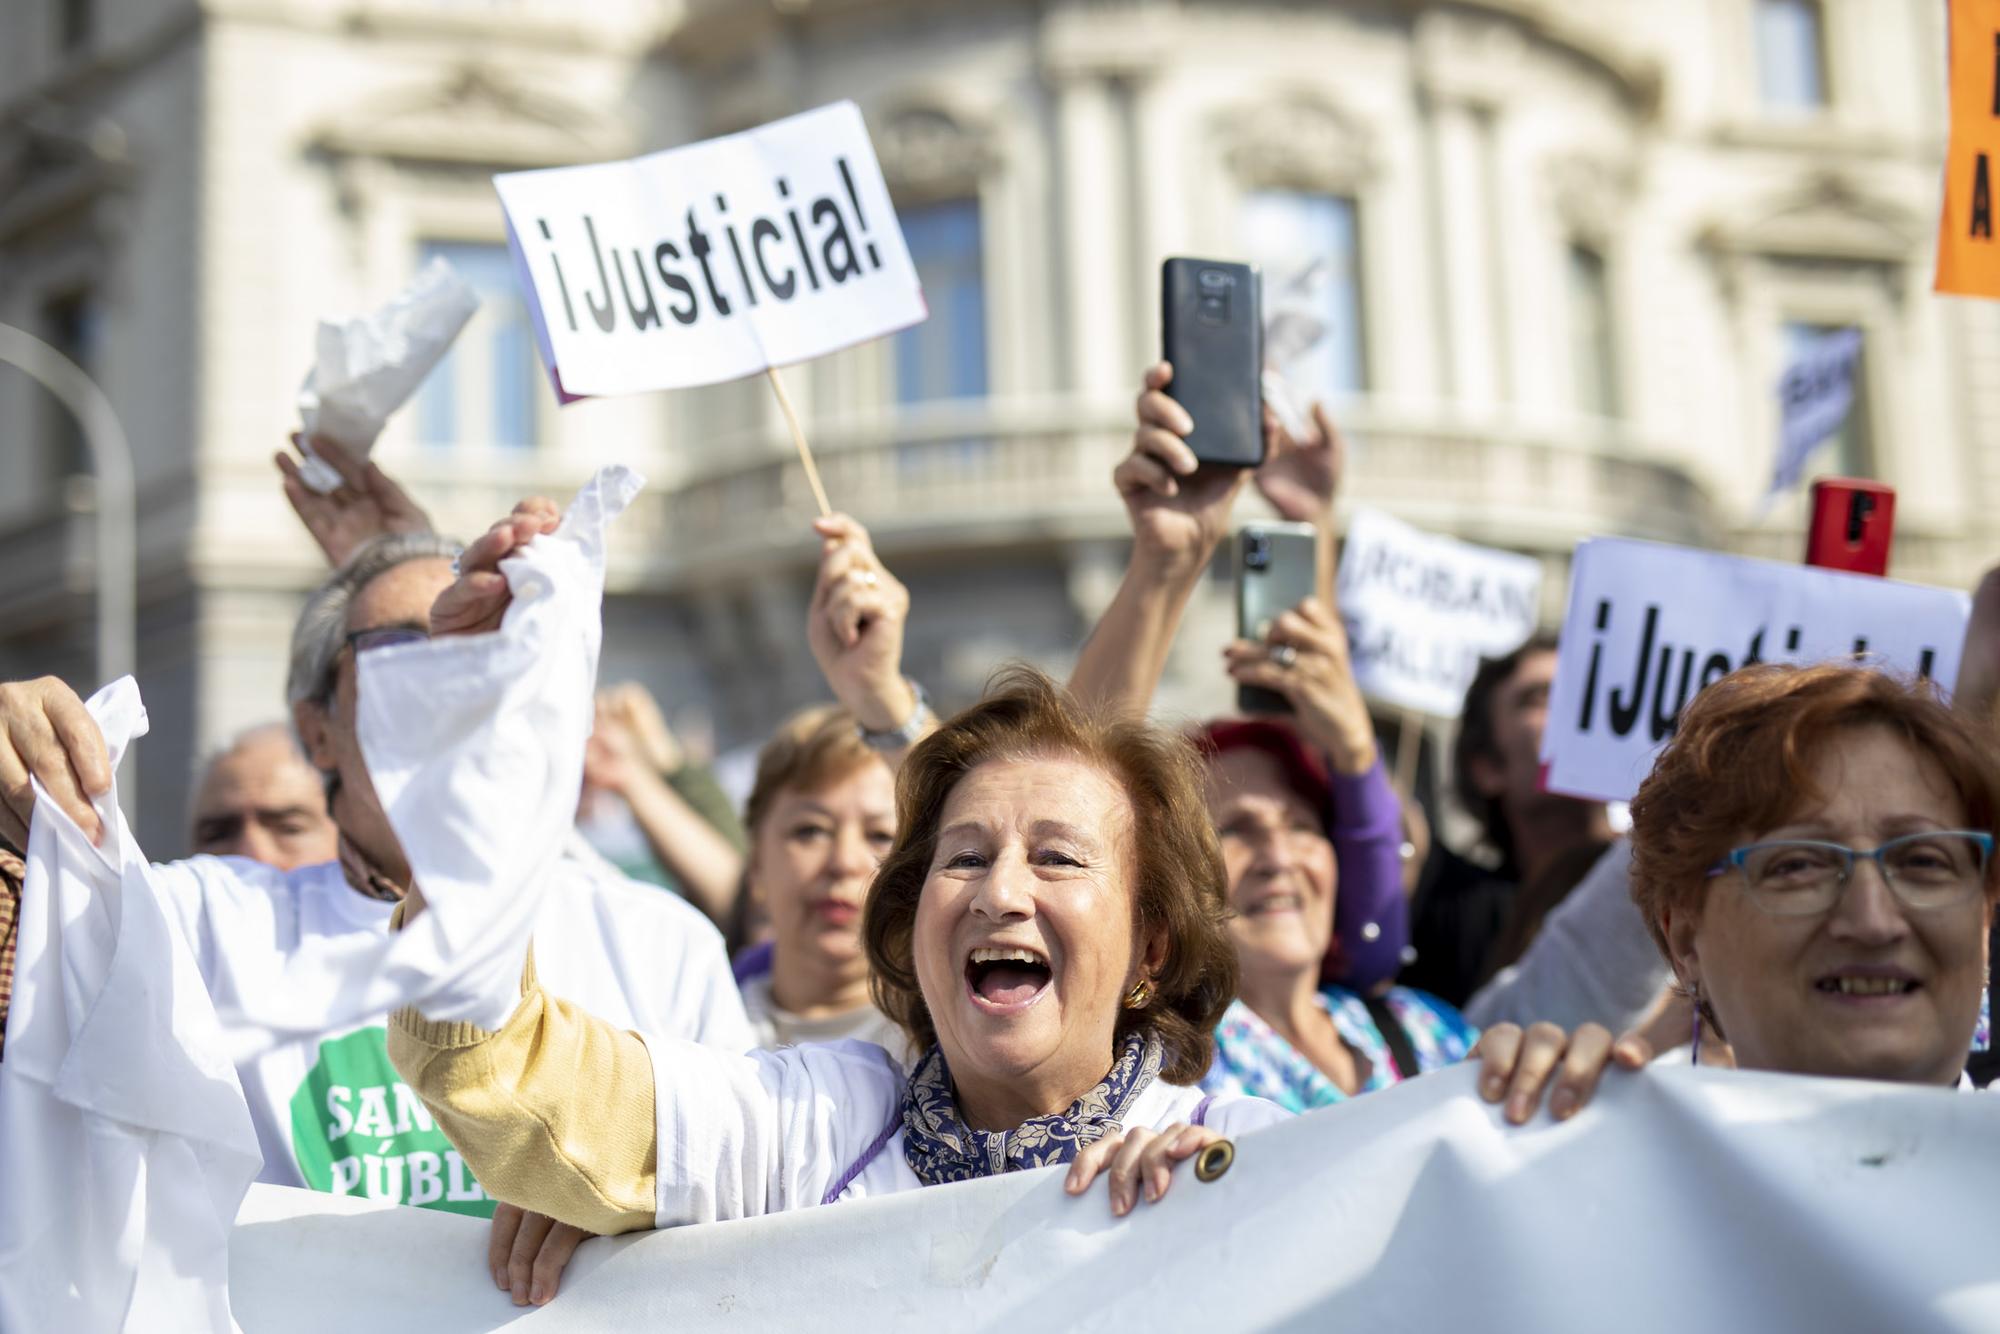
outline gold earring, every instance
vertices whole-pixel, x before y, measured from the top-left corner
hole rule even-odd
[[[1136,1010],[1144,1008],[1152,997],[1152,985],[1148,979],[1141,977],[1126,995],[1123,1002],[1124,1008]]]

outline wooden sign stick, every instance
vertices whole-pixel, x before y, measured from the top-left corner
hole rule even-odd
[[[1407,798],[1413,797],[1424,726],[1424,718],[1414,710],[1405,709],[1401,716],[1395,759],[1395,780],[1398,791]]]
[[[777,368],[767,367],[767,374],[791,433],[807,478],[818,505],[821,517],[831,517],[832,511],[814,460],[800,423]]]

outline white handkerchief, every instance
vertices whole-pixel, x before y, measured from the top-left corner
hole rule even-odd
[[[298,400],[308,452],[300,470],[308,485],[325,494],[340,486],[340,475],[309,450],[312,436],[328,437],[365,458],[392,413],[404,403],[443,356],[477,308],[478,298],[442,257],[436,257],[418,275],[411,285],[373,314],[337,323],[323,320],[318,326],[315,363],[305,379]]]

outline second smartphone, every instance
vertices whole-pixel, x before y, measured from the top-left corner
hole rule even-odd
[[[1238,637],[1263,643],[1273,622],[1281,613],[1293,609],[1317,591],[1318,561],[1317,532],[1311,523],[1255,522],[1244,525],[1238,536],[1236,570]],[[1245,713],[1282,713],[1292,710],[1289,701],[1280,693],[1260,687],[1238,685],[1238,709]]]

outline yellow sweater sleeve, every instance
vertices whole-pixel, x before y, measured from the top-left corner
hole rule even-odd
[[[656,1153],[655,1094],[650,1056],[640,1038],[547,993],[536,984],[531,955],[523,980],[523,1000],[498,1033],[464,1023],[429,1021],[411,1007],[397,1011],[391,1020],[387,1046],[393,1065],[418,1095],[486,1191],[495,1198],[601,1235],[650,1228],[655,1224]]]

